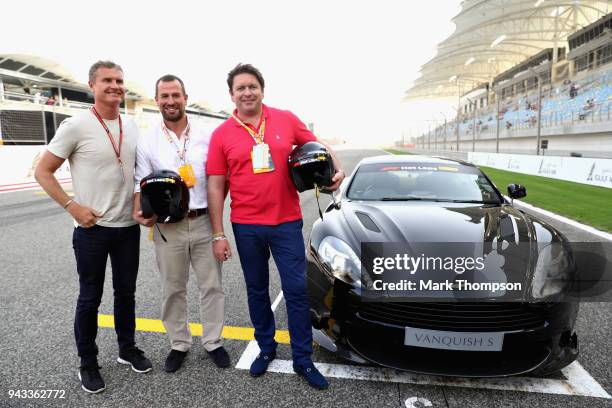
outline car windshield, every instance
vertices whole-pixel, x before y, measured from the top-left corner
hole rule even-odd
[[[347,192],[347,198],[357,200],[408,201],[416,200],[421,201],[466,202],[500,204],[501,198],[493,186],[478,168],[459,164],[407,163],[387,163],[365,164],[360,166],[353,178]]]

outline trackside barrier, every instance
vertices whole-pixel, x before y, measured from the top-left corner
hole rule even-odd
[[[556,156],[543,156],[473,152],[468,152],[468,161],[474,164],[520,173],[546,177],[609,188],[612,188],[612,159],[580,158]]]
[[[11,190],[15,190],[19,187],[37,186],[34,176],[34,170],[42,154],[46,150],[46,146],[5,146],[0,146],[0,163],[2,167],[0,174],[0,191]],[[58,179],[70,178],[70,174],[68,161],[65,161],[55,174]]]

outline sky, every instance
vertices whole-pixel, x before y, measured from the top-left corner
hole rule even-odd
[[[319,137],[340,138],[354,145],[381,145],[412,136],[451,115],[450,102],[402,102],[402,95],[419,75],[419,68],[436,54],[436,46],[455,30],[451,20],[460,10],[459,0],[412,1],[408,0],[358,1],[213,1],[108,1],[100,2],[55,0],[38,2],[12,1],[2,6],[3,15],[1,53],[24,53],[52,59],[64,65],[78,81],[86,82],[88,67],[98,59],[110,59],[122,65],[126,80],[138,84],[152,97],[156,79],[169,72],[183,78],[191,102],[205,101],[213,110],[233,109],[226,82],[227,72],[240,62],[250,63],[259,68],[265,79],[265,104],[295,112],[305,123],[312,122]]]

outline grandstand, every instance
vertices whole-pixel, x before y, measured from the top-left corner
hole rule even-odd
[[[412,140],[419,150],[430,152],[488,152],[612,158],[612,13],[610,1],[551,1],[466,0],[462,4],[462,10],[453,20],[457,26],[455,32],[438,46],[438,55],[421,67],[421,76],[405,94],[407,100],[457,97],[457,116],[449,121],[439,121],[436,128]]]
[[[36,56],[17,54],[0,54],[0,144],[18,146],[32,146],[48,144],[55,134],[56,130],[63,120],[93,106],[93,95],[87,85],[76,81],[70,73],[58,63]],[[135,85],[127,82],[125,98],[121,111],[133,117],[141,130],[146,131],[149,127],[159,123],[160,118],[156,103],[145,96],[144,92]],[[227,118],[227,114],[212,112],[197,104],[190,104],[186,111],[191,120],[210,122],[217,122]]]

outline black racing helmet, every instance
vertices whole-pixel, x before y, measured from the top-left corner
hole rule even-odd
[[[288,165],[291,177],[298,191],[301,192],[314,188],[315,182],[318,187],[326,187],[332,185],[332,178],[334,174],[334,168],[332,158],[326,147],[318,142],[308,142],[301,146],[294,148],[289,156]]]
[[[189,209],[189,190],[182,178],[176,172],[169,170],[157,170],[142,179],[140,183],[141,193],[141,209],[145,218],[150,218],[156,214],[158,218],[158,222],[163,223],[174,223],[183,219],[186,215]]]

